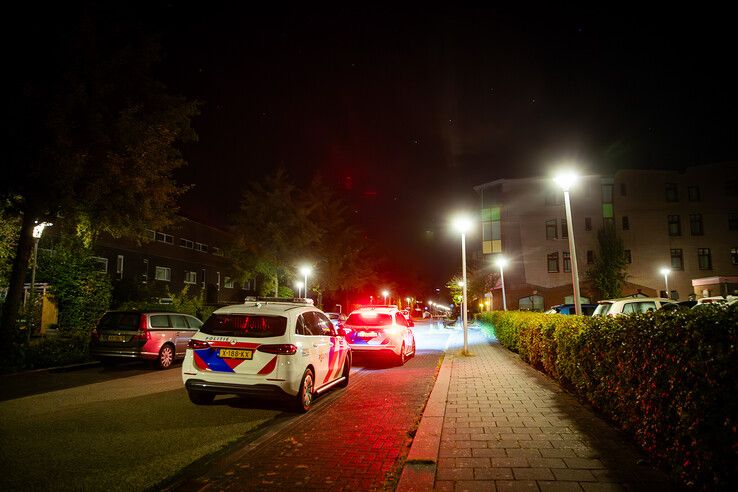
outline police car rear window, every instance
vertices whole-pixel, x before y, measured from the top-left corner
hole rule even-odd
[[[372,312],[368,312],[364,313],[352,313],[348,318],[346,322],[347,325],[358,326],[385,326],[392,325],[392,316],[388,314],[383,314]]]
[[[283,336],[286,332],[287,318],[279,316],[247,315],[235,314],[215,314],[210,316],[201,328],[201,332],[211,335],[226,336],[257,338],[262,338]]]

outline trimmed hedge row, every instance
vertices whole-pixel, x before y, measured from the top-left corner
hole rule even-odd
[[[719,307],[671,313],[660,312],[616,317],[584,317],[523,312],[489,312],[479,316],[482,326],[504,346],[519,353],[522,359],[570,387],[632,436],[653,459],[670,469],[675,479],[690,487],[709,489],[729,487],[738,477],[738,305],[727,308]]]

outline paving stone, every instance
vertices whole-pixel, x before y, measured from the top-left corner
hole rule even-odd
[[[513,472],[516,480],[554,480],[555,478],[551,471],[547,468],[513,468]]]
[[[492,480],[475,480],[473,481],[460,481],[456,482],[455,487],[455,492],[492,492],[496,491],[495,482]]]
[[[506,480],[513,480],[514,476],[511,468],[491,467],[484,468],[475,468],[474,473],[475,479],[486,480],[497,480],[501,479]]]
[[[578,482],[556,481],[538,481],[538,485],[541,491],[542,492],[581,492],[582,488]]]
[[[537,491],[539,490],[538,486],[536,482],[531,480],[524,480],[508,481],[500,480],[495,482],[496,486],[496,490],[499,492],[522,492]]]

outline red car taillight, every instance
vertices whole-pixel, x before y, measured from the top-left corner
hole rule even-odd
[[[188,343],[188,348],[196,350],[211,348],[209,342],[199,340],[191,339],[190,339]]]
[[[297,346],[290,344],[275,344],[271,345],[262,345],[257,348],[257,351],[273,354],[282,355],[294,355],[297,351]]]
[[[133,340],[137,340],[143,342],[151,340],[151,335],[148,329],[148,316],[145,314],[141,314],[139,324],[139,330],[137,334],[133,336]]]

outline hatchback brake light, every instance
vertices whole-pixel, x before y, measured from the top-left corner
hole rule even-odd
[[[188,348],[198,350],[203,349],[210,348],[210,346],[209,342],[194,339],[190,339],[188,342]]]
[[[281,355],[294,355],[297,351],[297,346],[290,344],[272,344],[268,345],[262,345],[257,348],[257,351],[267,353]]]

